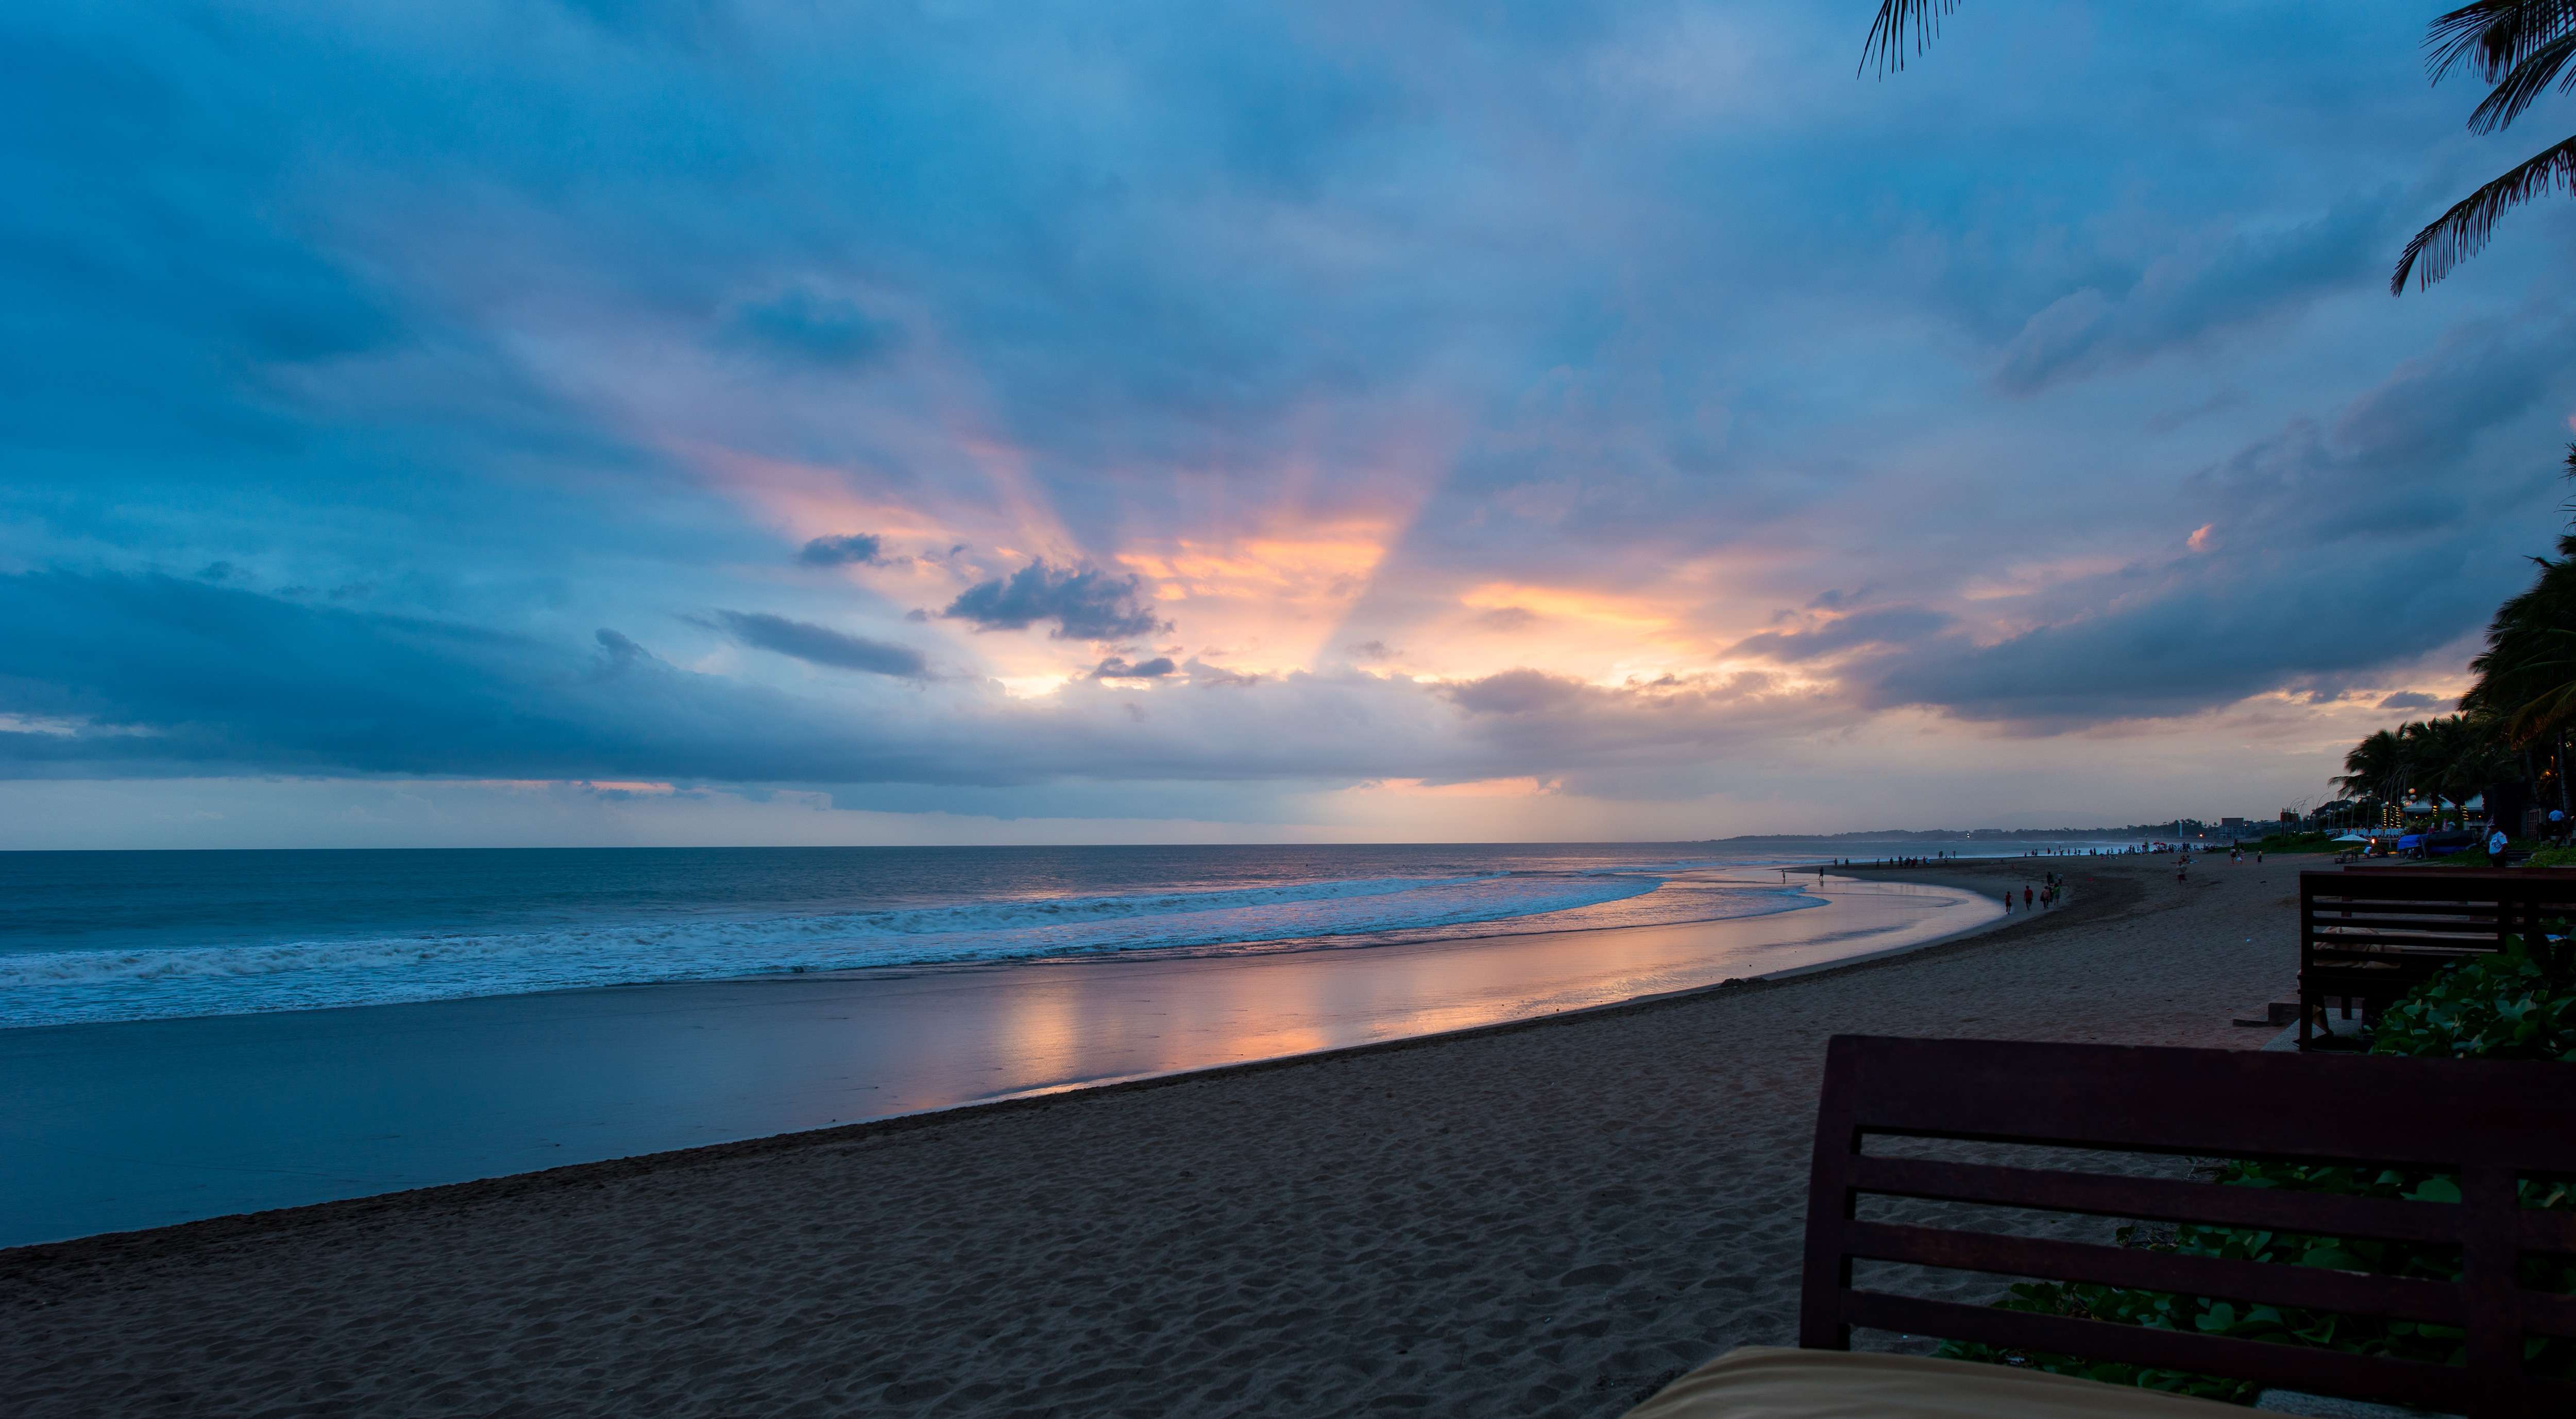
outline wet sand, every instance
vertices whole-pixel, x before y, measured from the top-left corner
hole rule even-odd
[[[2074,878],[2073,900],[1977,937],[1849,968],[1495,1028],[842,1129],[0,1253],[0,1387],[21,1414],[986,1414],[1007,1415],[1614,1414],[1679,1371],[1737,1343],[1785,1343],[1792,1334],[1805,1164],[1824,1041],[1838,1031],[2256,1047],[2270,1034],[2229,1024],[2287,992],[2295,969],[2295,860],[2201,867],[2181,886],[2166,861],[2057,859],[1866,874],[1995,890],[2052,867]]]

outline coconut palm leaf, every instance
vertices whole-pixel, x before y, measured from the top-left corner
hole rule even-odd
[[[2576,0],[2480,0],[2438,17],[2428,29],[2428,75],[2437,83],[2463,61],[2491,84],[2515,69],[2538,49],[2576,25]]]
[[[2464,198],[2409,241],[2390,279],[2391,294],[2401,294],[2411,274],[2419,289],[2429,287],[2487,244],[2499,219],[2507,211],[2555,188],[2576,189],[2576,137],[2570,137],[2534,156]]]
[[[2472,133],[2491,133],[2511,124],[2557,77],[2576,53],[2576,31],[2570,31],[2541,46],[2498,81],[2489,96],[2474,109],[2468,124]]]
[[[1956,9],[1960,0],[1884,0],[1866,38],[1860,68],[1866,72],[1875,60],[1880,76],[1903,69],[1906,56],[1905,35],[1911,30],[1914,53],[1921,54],[1937,33],[1940,18]]]

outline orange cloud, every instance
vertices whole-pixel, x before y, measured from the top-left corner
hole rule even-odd
[[[1177,538],[1118,553],[1116,562],[1152,582],[1155,599],[1188,637],[1225,648],[1226,664],[1263,673],[1306,668],[1313,664],[1383,561],[1395,529],[1384,520],[1356,519],[1305,526],[1276,525],[1237,539]]]

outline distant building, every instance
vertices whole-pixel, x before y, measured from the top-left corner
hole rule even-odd
[[[2247,820],[2241,816],[2223,816],[2219,822],[2222,830],[2229,830],[2242,829],[2246,824]]]
[[[2297,810],[2286,808],[2280,811],[2278,821],[2285,824],[2296,824],[2302,820]]]

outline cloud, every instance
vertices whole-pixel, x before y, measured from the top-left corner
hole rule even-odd
[[[1974,761],[1996,726],[2080,727],[2285,691],[2430,682],[2556,529],[2553,453],[2576,397],[2557,263],[2576,211],[2542,204],[2430,303],[2373,289],[2422,196],[2388,197],[2389,152],[2412,152],[2454,101],[2385,83],[2288,11],[2104,9],[1885,85],[1848,82],[1849,17],[1756,0],[1713,22],[1642,0],[1454,14],[1437,7],[1242,7],[1105,29],[1076,7],[512,5],[247,7],[212,32],[183,7],[110,0],[0,13],[0,163],[11,175],[0,310],[0,713],[50,730],[0,748],[16,771],[333,772],[922,784],[921,809],[1058,782],[1188,781],[1211,816],[1296,776],[1526,774],[1635,794],[1755,772],[1811,735],[1878,716],[1921,747],[1910,773]],[[889,566],[849,601],[742,629],[701,608],[770,606],[786,563]],[[1188,660],[1131,696],[1089,678],[1105,659],[1153,663],[1167,618],[1259,675]],[[1545,618],[1475,635],[1461,595],[1500,584]],[[203,599],[152,578],[221,563],[238,571]],[[1812,796],[1875,804],[1881,780],[1857,767]],[[828,628],[881,626],[918,604],[907,650]],[[959,546],[1015,549],[992,563],[888,558]],[[1760,684],[1710,676],[1730,651],[1780,673]],[[1915,137],[1937,126],[1958,160],[1924,164]],[[1280,550],[1368,544],[1322,568]],[[742,645],[861,673],[801,674]]]
[[[1895,607],[1847,614],[1805,631],[1759,633],[1734,643],[1725,653],[1728,657],[1750,656],[1787,664],[1808,661],[1869,646],[1907,643],[1926,638],[1951,624],[1953,618],[1945,613],[1914,607]]]
[[[823,694],[798,695],[674,665],[606,627],[584,648],[466,625],[319,605],[161,576],[48,571],[0,575],[0,617],[27,632],[0,639],[0,777],[267,773],[381,774],[670,783],[1016,785],[1066,781],[1354,782],[1394,776],[1444,782],[1648,767],[1674,752],[1705,754],[1835,715],[1813,697],[1782,696],[1760,675],[1596,687],[1527,670],[1444,687],[1362,674],[1266,676],[1219,694],[1156,695],[1150,733],[1111,695],[1069,693],[1029,706],[968,680],[892,684],[881,674],[819,683]],[[758,635],[775,629],[757,616],[740,617]],[[788,643],[815,648],[791,621]]]
[[[655,658],[634,640],[613,629],[600,627],[595,633],[595,639],[604,659],[603,670],[611,674],[634,663],[651,661]]]
[[[918,678],[928,673],[924,655],[911,648],[842,633],[825,627],[769,614],[718,610],[715,614],[722,626],[741,643],[822,666],[895,677]]]
[[[2207,540],[2183,555],[2142,559],[2052,586],[2037,623],[1985,639],[1964,627],[1862,656],[1847,669],[1863,702],[1875,707],[1932,706],[1964,718],[2056,727],[2195,713],[2273,690],[2408,662],[2475,633],[2496,603],[2527,580],[2529,566],[2491,555],[2501,529],[2524,525],[2553,472],[2539,456],[2500,475],[2483,472],[2482,435],[2523,422],[2576,373],[2576,359],[2564,348],[2576,325],[2562,316],[2467,326],[2348,402],[2330,421],[2299,418],[2190,477],[2192,501],[2225,509],[2216,521],[2260,535]],[[2482,478],[2510,492],[2483,497],[2461,495]]]
[[[1535,613],[1520,606],[1505,606],[1482,611],[1469,620],[1482,629],[1506,634],[1524,630],[1538,623],[1541,618]]]
[[[903,334],[898,326],[871,316],[854,302],[797,288],[765,301],[746,303],[730,311],[723,329],[727,341],[758,350],[774,360],[833,370],[853,369],[879,361],[900,347]]]
[[[1039,559],[1009,577],[977,584],[955,598],[941,615],[972,622],[980,631],[1017,630],[1051,619],[1058,627],[1051,635],[1058,639],[1112,640],[1147,635],[1166,629],[1166,624],[1142,604],[1139,577],[1113,575],[1090,567],[1058,569]]]
[[[1994,382],[2007,393],[2028,396],[2060,382],[2123,367],[2241,326],[2279,318],[2327,294],[2366,285],[2384,263],[2394,192],[2342,203],[2315,219],[2283,228],[2243,230],[2157,258],[2116,294],[2092,285],[2068,293],[2031,317],[2005,349]]]
[[[1192,685],[1200,687],[1247,687],[1259,684],[1267,677],[1259,674],[1236,671],[1208,663],[1193,656],[1183,666]]]
[[[2448,702],[2438,697],[2422,693],[2401,691],[2392,693],[2381,699],[2376,707],[2381,710],[2392,711],[2429,710],[2443,708]]]
[[[1442,693],[1471,714],[1524,715],[1565,708],[1582,700],[1587,688],[1579,681],[1533,669],[1517,669],[1445,686]]]
[[[852,533],[816,537],[805,544],[796,558],[803,565],[825,567],[853,564],[876,566],[883,564],[880,538],[874,534]]]
[[[1177,665],[1170,657],[1157,657],[1132,665],[1123,658],[1113,656],[1102,661],[1091,673],[1091,678],[1098,680],[1121,679],[1147,679],[1167,677],[1175,673]]]

